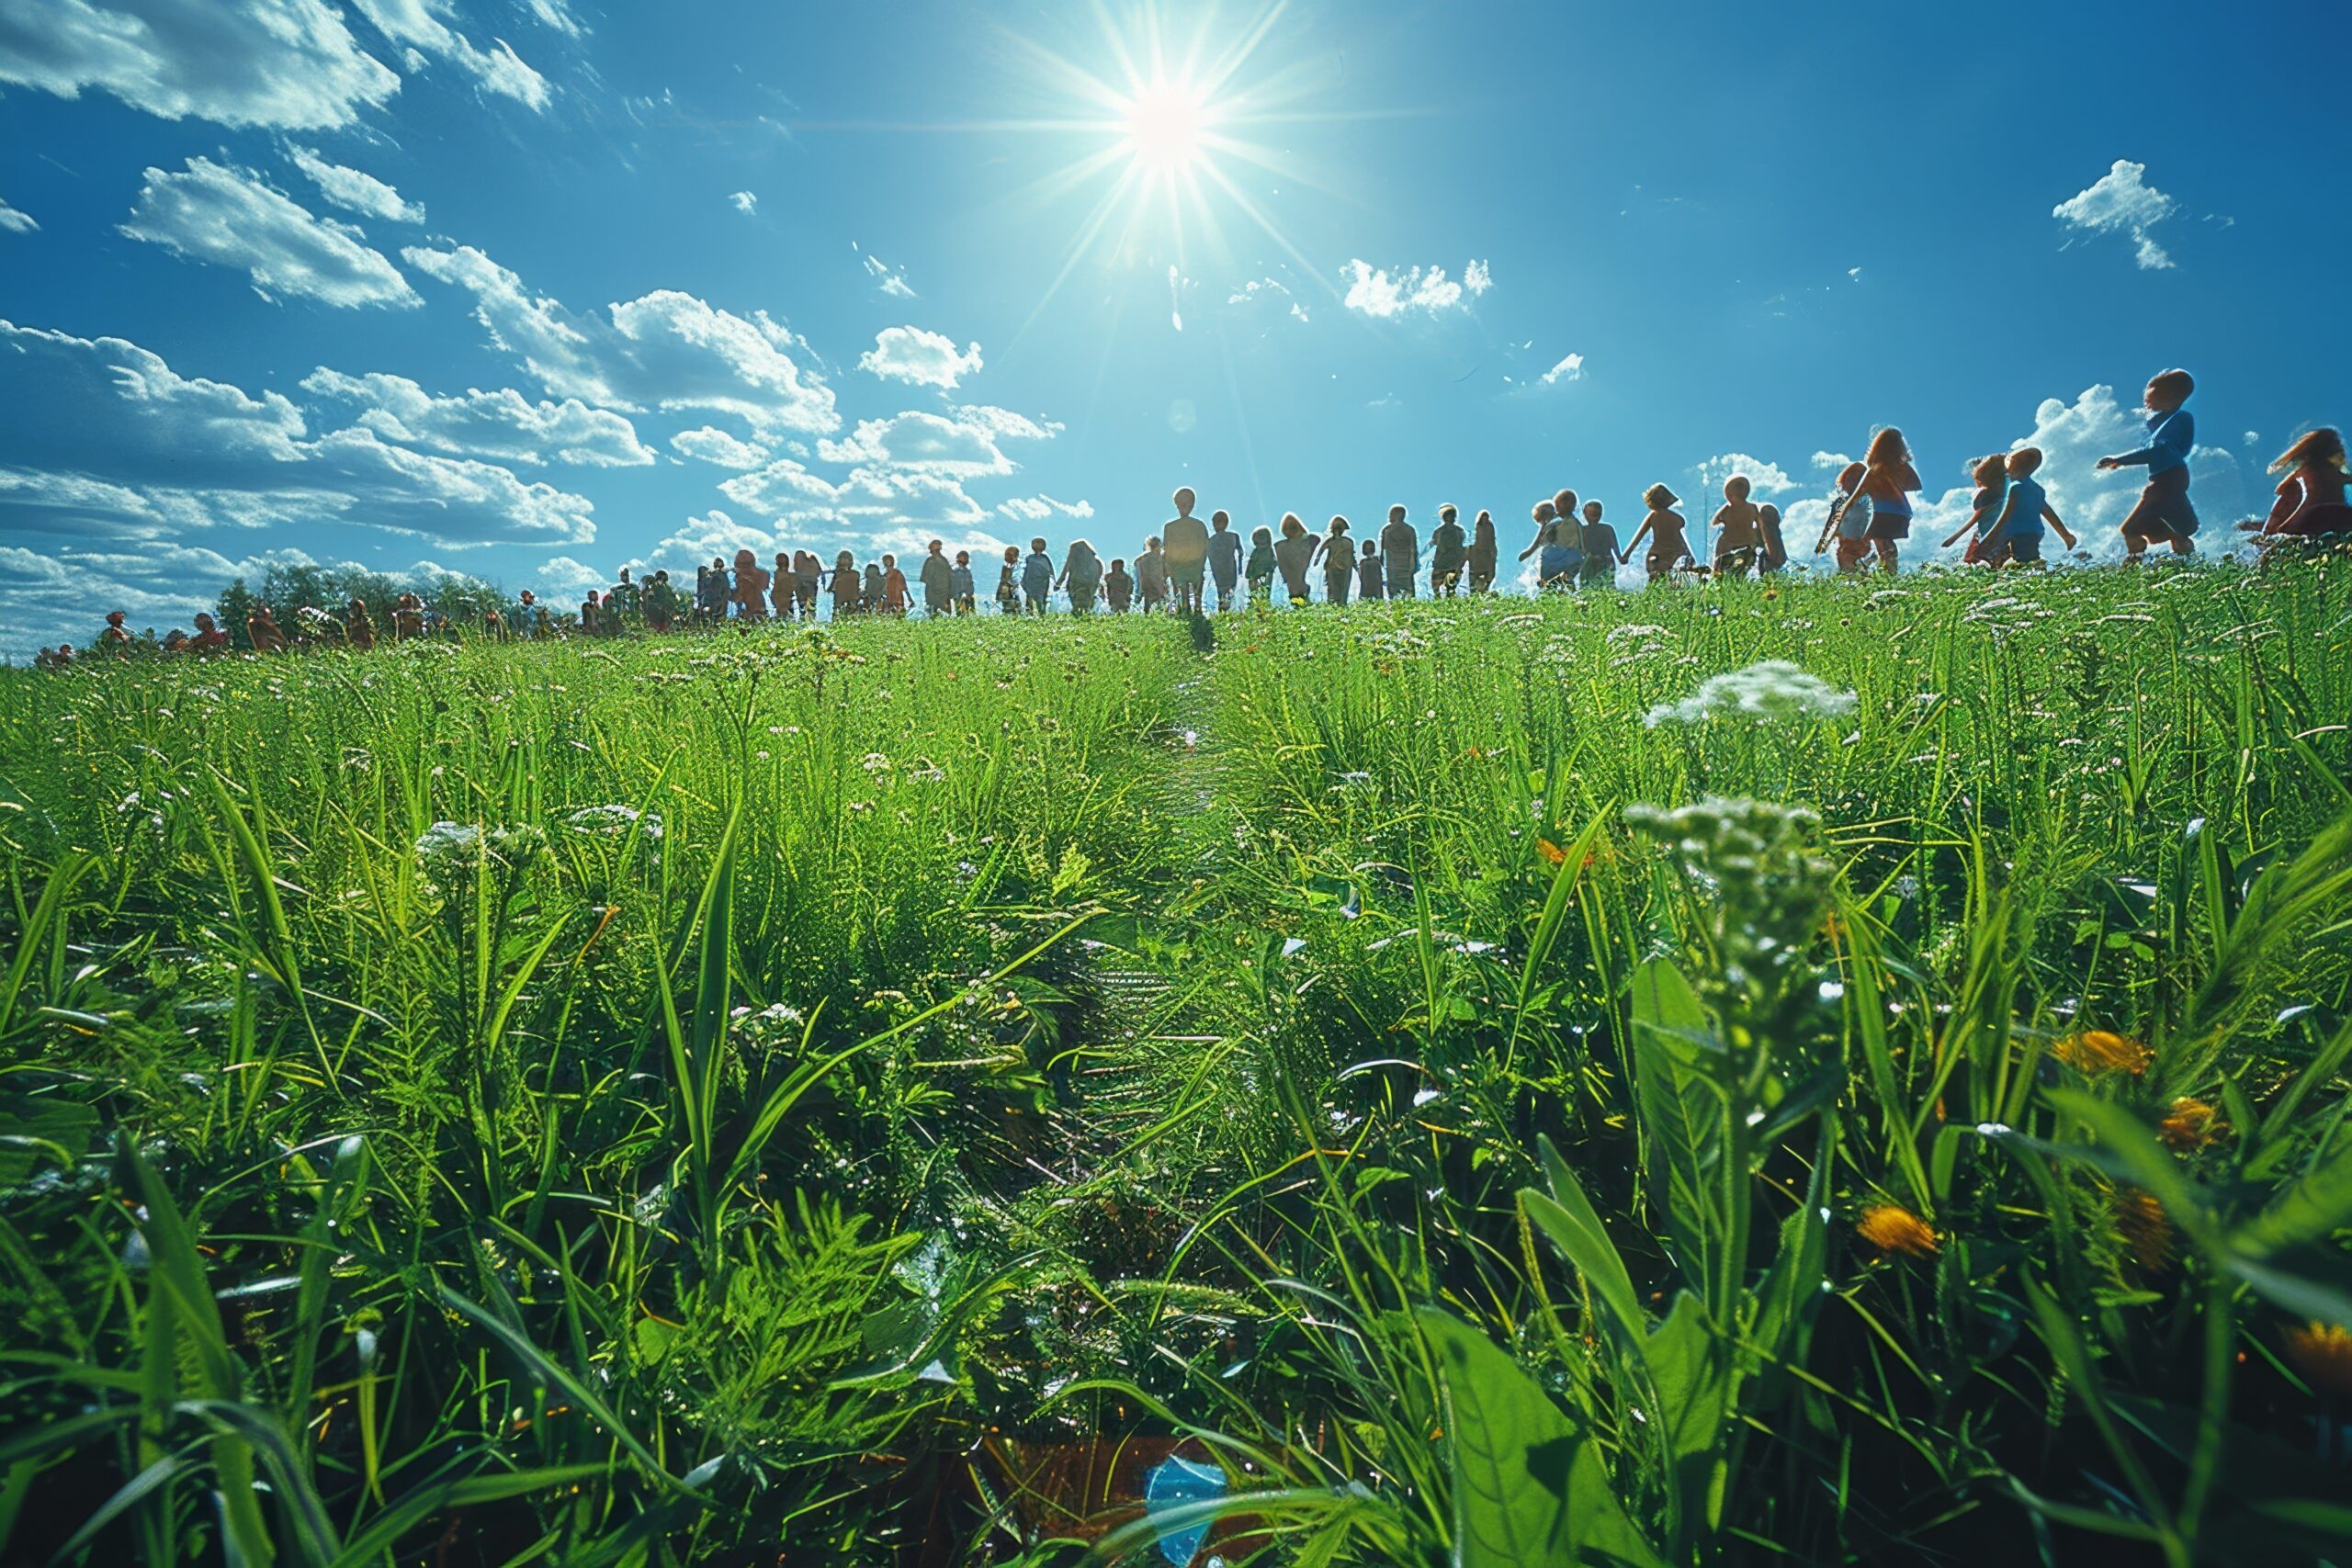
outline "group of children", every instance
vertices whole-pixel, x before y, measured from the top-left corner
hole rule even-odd
[[[1086,539],[1072,541],[1057,568],[1043,537],[1005,548],[993,601],[1004,615],[1044,614],[1058,591],[1075,613],[1200,615],[1244,604],[1307,604],[1319,569],[1324,603],[1417,597],[1423,568],[1423,540],[1400,504],[1359,547],[1343,515],[1315,535],[1295,513],[1243,539],[1224,510],[1201,520],[1191,488],[1174,493],[1176,513],[1134,558],[1103,559]],[[813,550],[776,551],[772,570],[748,547],[699,568],[690,598],[660,570],[640,584],[623,568],[614,587],[582,599],[577,629],[589,637],[767,619],[812,620],[827,596],[834,617],[909,615],[917,591],[929,615],[974,615],[978,607],[971,553],[932,539],[911,581],[891,552],[863,567],[844,549],[829,570]],[[1694,554],[1679,498],[1662,483],[1645,492],[1645,517],[1622,549],[1600,503],[1565,489],[1532,507],[1535,536],[1518,559],[1535,558],[1538,587],[1554,591],[1609,582],[1639,549],[1651,581],[1687,569],[1736,577],[1780,573],[1790,562],[1778,507],[1755,502],[1750,479],[1733,474],[1711,523],[1711,559]],[[2160,544],[2185,557],[2200,525],[2189,496],[2193,378],[2177,368],[2154,377],[2145,389],[2146,445],[2098,461],[2099,471],[2146,468],[2145,487],[2120,529],[2131,560]],[[1888,427],[1839,475],[1815,553],[1831,550],[1839,573],[1895,570],[1922,481],[1902,431]],[[1971,464],[1974,488],[1969,518],[1942,546],[1967,541],[1966,562],[2006,567],[2040,564],[2049,532],[2072,551],[2078,543],[2037,479],[2044,454],[2029,446]],[[2292,541],[2352,536],[2351,472],[2342,434],[2324,426],[2301,436],[2270,467],[2281,476],[2269,515],[2238,525],[2266,554]],[[1494,519],[1482,510],[1466,530],[1449,503],[1427,538],[1430,592],[1440,597],[1492,592],[1499,557]],[[147,646],[201,655],[229,650],[232,639],[211,615],[197,615],[194,634],[175,630],[159,645],[132,637],[119,611],[108,615],[95,652],[120,656]],[[354,597],[339,615],[305,607],[292,642],[373,649],[380,634],[367,604]],[[492,636],[548,637],[563,628],[527,589],[513,607],[490,612],[484,631]],[[384,635],[393,641],[456,632],[412,592],[392,604]],[[246,616],[246,643],[261,652],[286,651],[290,639],[264,605]],[[71,645],[40,652],[44,668],[74,661]]]

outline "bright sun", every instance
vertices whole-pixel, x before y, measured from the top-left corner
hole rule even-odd
[[[1175,173],[1189,167],[1201,156],[1207,115],[1198,92],[1180,84],[1155,83],[1141,89],[1124,105],[1123,130],[1126,148],[1136,162],[1150,172]]]

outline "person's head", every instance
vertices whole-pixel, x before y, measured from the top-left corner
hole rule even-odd
[[[1585,502],[1582,508],[1582,514],[1585,521],[1589,524],[1597,524],[1601,520],[1604,509],[1602,502],[1597,500]]]
[[[1172,501],[1178,511],[1179,515],[1190,516],[1196,501],[1195,493],[1189,486],[1177,489],[1172,497]]]
[[[1073,539],[1070,547],[1069,554],[1074,558],[1082,559],[1093,557],[1094,551],[1090,542],[1082,538]]]
[[[1493,533],[1493,521],[1489,511],[1481,510],[1474,521],[1474,527],[1482,536]]]
[[[363,600],[358,597],[355,596],[349,599],[347,604],[347,610],[356,616],[365,615],[367,612],[367,607]]]
[[[1004,549],[1003,559],[1009,565],[1017,563],[1020,557],[1019,547],[1008,545]]]
[[[1147,543],[1147,553],[1159,553],[1162,548],[1162,542],[1160,537],[1157,536],[1148,536]]]
[[[1034,553],[1044,554],[1046,550],[1046,540],[1042,537],[1034,537],[1029,547]]]
[[[846,548],[839,552],[836,558],[836,570],[854,570],[855,567],[854,553]]]
[[[927,552],[933,555],[944,555],[944,541],[935,538],[928,542]]]
[[[669,580],[666,569],[660,569],[655,571],[652,581],[667,585]]]
[[[1550,523],[1556,518],[1557,513],[1555,504],[1548,499],[1536,503],[1532,511],[1532,520],[1539,525]]]
[[[1251,537],[1253,547],[1270,547],[1272,541],[1272,531],[1269,527],[1261,525],[1253,530]]]
[[[882,567],[887,570],[895,570],[897,565],[897,558],[894,553],[885,552],[881,558]]]
[[[1230,526],[1229,513],[1223,510],[1218,510],[1213,513],[1211,522],[1213,532],[1221,533],[1228,531]]]
[[[1752,486],[1747,476],[1735,474],[1726,479],[1724,487],[1724,494],[1727,502],[1736,504],[1746,502],[1751,493]]]
[[[1879,431],[1872,438],[1866,454],[1866,464],[1872,467],[1909,461],[1911,455],[1902,432],[1896,427],[1887,427]]]
[[[1767,502],[1758,507],[1759,523],[1767,529],[1777,529],[1781,520],[1781,514],[1777,505]]]
[[[2007,454],[2005,459],[2005,471],[2011,479],[2025,479],[2037,471],[2043,460],[2043,454],[2038,447],[2025,446]]]
[[[2143,395],[2144,406],[2152,412],[2161,414],[2170,413],[2183,406],[2194,390],[2193,378],[2186,369],[2173,368],[2161,372],[2150,380]]]
[[[1679,504],[1679,498],[1663,483],[1652,485],[1645,493],[1644,501],[1652,511],[1662,511]]]
[[[526,606],[537,603],[533,590],[524,589],[519,595],[520,603]]]
[[[1552,502],[1555,515],[1558,517],[1570,517],[1576,513],[1578,503],[1577,494],[1572,490],[1564,488],[1554,494]]]
[[[1114,574],[1124,573],[1126,562],[1124,558],[1113,558],[1110,563],[1110,571]]]
[[[756,568],[756,556],[750,547],[742,547],[737,553],[735,558],[738,569]]]
[[[1302,520],[1295,513],[1285,513],[1281,520],[1279,525],[1283,536],[1287,538],[1295,538],[1304,536],[1307,531]]]
[[[1351,527],[1348,521],[1343,515],[1334,515],[1329,521],[1327,530],[1332,536],[1347,533]]]
[[[726,563],[724,558],[715,556],[710,567],[714,571],[723,573],[726,570]]]
[[[1849,464],[1841,472],[1838,481],[1838,487],[1841,492],[1853,492],[1860,487],[1867,474],[1866,466],[1860,461]]]
[[[1393,525],[1404,522],[1408,514],[1408,510],[1403,504],[1393,504],[1388,511],[1388,522]]]
[[[214,617],[209,612],[198,612],[194,617],[194,623],[198,632],[209,632],[214,630],[217,625]]]
[[[631,581],[631,572],[630,568],[624,566],[618,570],[618,582],[625,584]],[[776,558],[780,562],[784,558],[780,553]]]
[[[1376,557],[1378,547],[1375,540],[1368,538],[1363,544],[1363,555],[1367,558],[1373,558]]]
[[[784,571],[789,569],[790,558],[786,552],[778,551],[774,557],[774,563],[779,571]],[[622,581],[627,581],[627,570],[623,569]]]
[[[106,624],[110,627],[120,628],[125,626],[127,619],[126,612],[119,610],[108,613],[105,618]]]
[[[1971,478],[1979,488],[1987,488],[1999,484],[2007,478],[2007,467],[2006,458],[1998,454],[1986,457],[1977,461],[1971,469]]]
[[[2332,466],[2340,470],[2346,468],[2346,452],[2342,434],[2334,427],[2318,427],[2301,435],[2269,466],[2272,472],[2290,471],[2303,468]]]
[[[970,562],[970,552],[967,550],[960,550],[956,554],[955,560],[958,566],[969,567]]]
[[[1458,519],[1458,509],[1451,502],[1442,504],[1438,511],[1438,514],[1442,522],[1448,525],[1453,525]]]

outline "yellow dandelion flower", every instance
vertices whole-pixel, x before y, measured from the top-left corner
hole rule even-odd
[[[1540,855],[1550,863],[1556,865],[1564,863],[1567,857],[1566,851],[1547,839],[1539,837],[1535,841],[1535,846]]]
[[[2159,1135],[2165,1145],[2176,1152],[2186,1153],[2206,1146],[2219,1140],[2226,1131],[2226,1123],[2220,1121],[2214,1106],[2190,1097],[2181,1097],[2174,1100],[2169,1112],[2160,1123]]]
[[[2136,1076],[2143,1074],[2154,1058],[2154,1052],[2143,1043],[2108,1031],[2085,1031],[2060,1042],[2054,1050],[2061,1060],[2089,1077],[2120,1070]]]
[[[2289,1359],[2313,1388],[2340,1395],[2352,1396],[2352,1332],[2341,1325],[2312,1321],[2305,1327],[2288,1330],[2284,1337]]]
[[[1885,1254],[1903,1253],[1918,1257],[1933,1256],[1939,1248],[1939,1240],[1933,1227],[1900,1205],[1882,1203],[1865,1207],[1857,1223],[1857,1230],[1863,1239]]]
[[[2173,1246],[2173,1229],[2156,1198],[2138,1189],[2119,1190],[2114,1198],[2114,1213],[2118,1230],[2135,1261],[2144,1271],[2160,1272],[2170,1263]]]

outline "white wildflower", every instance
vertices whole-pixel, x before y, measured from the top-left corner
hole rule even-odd
[[[1719,715],[1760,721],[1803,716],[1835,719],[1852,713],[1859,705],[1856,693],[1838,690],[1788,660],[1760,661],[1737,671],[1707,678],[1693,694],[1679,703],[1657,705],[1645,716],[1645,727],[1654,728],[1665,723],[1702,724]]]

